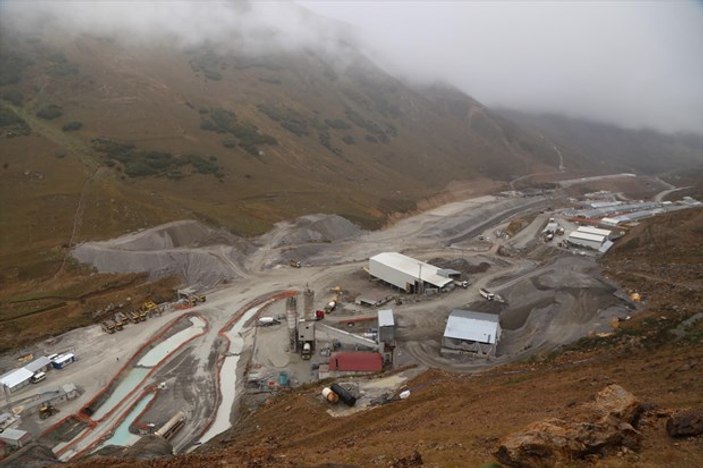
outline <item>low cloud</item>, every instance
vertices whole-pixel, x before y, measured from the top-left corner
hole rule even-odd
[[[666,131],[691,131],[703,133],[703,3],[699,2],[377,2],[326,1],[272,2],[146,2],[105,1],[101,2],[23,1],[0,1],[0,19],[3,30],[12,25],[26,31],[42,31],[55,24],[72,33],[114,37],[127,41],[164,40],[187,47],[208,42],[255,54],[272,48],[285,49],[312,48],[339,57],[340,46],[353,42],[385,69],[397,76],[421,83],[446,81],[488,105],[538,112],[554,112],[632,127],[650,127]]]

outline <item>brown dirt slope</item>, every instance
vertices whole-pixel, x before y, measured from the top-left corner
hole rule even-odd
[[[666,435],[666,416],[676,410],[701,406],[700,390],[703,386],[703,321],[682,329],[679,323],[700,310],[703,277],[700,273],[703,210],[689,210],[646,221],[630,233],[603,260],[606,271],[642,292],[647,300],[645,311],[604,337],[589,337],[557,352],[481,374],[468,375],[436,371],[426,372],[410,383],[411,397],[345,418],[334,418],[326,413],[326,405],[319,398],[320,385],[298,389],[277,397],[258,409],[244,408],[241,422],[231,432],[193,454],[157,461],[142,466],[208,466],[214,463],[226,466],[314,466],[325,463],[348,464],[356,466],[392,466],[402,458],[420,460],[431,466],[479,466],[493,462],[499,440],[507,434],[546,417],[571,417],[598,391],[613,383],[623,386],[648,405],[639,427],[643,440],[640,452],[625,451],[596,461],[599,466],[703,466],[703,438],[673,440]],[[132,461],[115,460],[90,461],[93,466],[134,466]],[[588,466],[594,461],[574,460],[573,466]]]

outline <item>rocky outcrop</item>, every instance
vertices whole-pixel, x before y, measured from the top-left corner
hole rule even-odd
[[[668,420],[667,419],[666,429],[669,436],[676,438],[690,437],[703,434],[703,409],[684,411],[670,416]]]
[[[618,385],[610,385],[596,395],[595,402],[583,405],[582,410],[578,416],[568,419],[553,418],[533,423],[523,430],[509,435],[502,440],[495,455],[502,464],[514,467],[550,467],[560,465],[570,461],[608,455],[627,449],[634,451],[640,450],[641,435],[635,428],[642,412],[642,406],[633,395]]]

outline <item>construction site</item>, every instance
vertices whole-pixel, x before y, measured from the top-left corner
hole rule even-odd
[[[545,190],[536,194],[512,193],[457,201],[405,219],[381,231],[365,232],[344,218],[332,215],[313,215],[278,224],[272,232],[248,241],[191,221],[175,222],[108,241],[77,245],[73,256],[103,272],[147,272],[154,278],[179,273],[185,282],[172,302],[147,301],[94,326],[81,328],[34,345],[31,358],[10,354],[0,357],[4,398],[0,412],[1,439],[8,453],[35,439],[48,447],[64,462],[133,445],[146,436],[165,438],[174,454],[192,451],[236,426],[241,407],[255,408],[277,393],[322,380],[316,403],[338,418],[398,399],[413,398],[405,382],[429,368],[469,372],[547,352],[588,335],[607,334],[639,310],[639,298],[600,275],[595,259],[647,210],[701,209],[692,198],[678,203],[607,203],[604,197],[575,200]]]

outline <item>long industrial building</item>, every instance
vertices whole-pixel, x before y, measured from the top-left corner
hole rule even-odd
[[[447,286],[453,283],[453,277],[461,274],[453,270],[442,269],[424,262],[411,258],[396,252],[384,252],[370,258],[368,271],[372,276],[409,293],[423,292],[428,286],[442,290]]]

